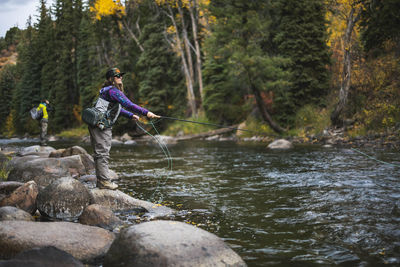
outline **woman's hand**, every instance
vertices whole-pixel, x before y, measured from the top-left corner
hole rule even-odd
[[[133,114],[132,116],[132,120],[137,121],[139,121],[140,117],[139,119],[139,116]]]
[[[147,114],[147,118],[152,119],[159,118],[161,117],[149,111]]]

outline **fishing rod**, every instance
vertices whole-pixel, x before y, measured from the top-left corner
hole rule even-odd
[[[260,135],[267,135],[264,133],[258,132],[240,128],[228,126],[216,124],[210,123],[201,122],[190,120],[182,119],[171,117],[165,116],[161,116],[160,119],[165,119],[178,121],[192,123],[204,125],[214,126],[214,127],[231,129],[233,130],[244,131]]]

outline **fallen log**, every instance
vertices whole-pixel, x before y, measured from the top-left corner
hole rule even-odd
[[[218,135],[229,133],[237,130],[232,128],[235,128],[239,125],[232,125],[234,126],[230,126],[230,128],[223,128],[207,132],[197,134],[181,136],[182,137],[176,137],[176,140],[179,141],[189,140],[205,138],[208,137]]]

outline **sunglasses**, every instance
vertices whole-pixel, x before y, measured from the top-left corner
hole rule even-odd
[[[114,77],[120,78],[124,77],[120,74],[115,75]]]

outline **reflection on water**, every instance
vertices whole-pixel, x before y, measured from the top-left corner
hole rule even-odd
[[[187,142],[169,146],[173,161],[172,171],[167,171],[168,161],[158,146],[113,147],[111,168],[117,171],[122,178],[119,182],[123,191],[132,193],[135,197],[152,201],[159,201],[180,211],[175,219],[196,225],[221,237],[251,266],[323,266],[338,265],[360,266],[393,265],[400,264],[400,167],[386,165],[370,159],[350,149],[340,148],[299,147],[288,151],[268,151],[264,144],[237,144],[230,142]],[[381,160],[400,164],[400,153],[391,151],[371,151],[365,152]]]

